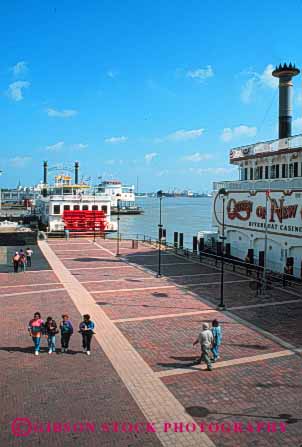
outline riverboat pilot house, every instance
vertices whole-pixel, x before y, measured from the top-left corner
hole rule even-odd
[[[220,182],[214,183],[213,220],[214,224],[222,235],[222,227],[224,223],[225,245],[227,252],[233,256],[243,259],[248,255],[252,262],[263,266],[265,255],[267,268],[283,273],[285,266],[290,267],[290,272],[301,279],[302,273],[302,135],[291,136],[292,106],[292,77],[301,72],[294,66],[286,64],[275,69],[271,75],[279,78],[279,138],[275,140],[232,149],[230,153],[230,163],[239,166],[239,181]],[[223,203],[225,207],[223,213]]]

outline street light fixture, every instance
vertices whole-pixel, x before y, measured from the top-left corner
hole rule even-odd
[[[120,206],[121,194],[116,194],[117,202],[117,243],[116,256],[119,257],[120,255],[119,241],[120,239]]]
[[[224,242],[226,238],[225,235],[225,198],[228,194],[228,193],[225,188],[221,188],[218,192],[218,194],[222,200],[222,232],[220,238],[222,242],[221,247],[221,271],[220,292],[220,303],[218,307],[221,310],[225,310],[226,307],[224,303]]]
[[[161,251],[162,231],[162,226],[163,228],[162,221],[162,201],[163,193],[161,190],[157,192],[157,196],[159,199],[159,215],[158,234],[158,271],[157,276],[158,278],[162,276],[161,273]]]

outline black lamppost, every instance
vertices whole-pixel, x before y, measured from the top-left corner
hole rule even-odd
[[[157,277],[161,277],[161,251],[162,231],[162,226],[163,228],[162,221],[162,200],[163,194],[161,190],[157,192],[157,196],[159,199],[159,215],[158,234],[158,270]]]
[[[95,207],[96,195],[96,187],[94,187],[94,205],[93,209],[94,208],[93,212],[94,222],[94,234],[93,241],[95,244],[96,238],[96,213],[95,215],[96,211]]]
[[[120,255],[119,249],[120,231],[120,202],[121,194],[116,194],[117,200],[117,243],[116,256],[119,257]]]
[[[219,306],[218,306],[220,310],[225,310],[226,307],[224,303],[224,242],[226,238],[225,235],[225,197],[226,197],[228,193],[225,188],[221,188],[218,192],[218,194],[222,200],[222,232],[220,238],[222,242],[221,245],[221,272],[220,293],[220,302]]]

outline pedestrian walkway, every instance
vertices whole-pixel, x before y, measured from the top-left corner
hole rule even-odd
[[[131,249],[131,241],[122,241],[120,245],[121,258],[115,258],[115,241],[97,239],[96,243],[81,240],[40,242],[40,248],[52,271],[36,272],[36,285],[28,275],[16,275],[18,283],[10,284],[10,275],[1,275],[0,300],[7,322],[1,330],[0,364],[4,372],[5,392],[3,387],[4,429],[0,434],[0,445],[20,446],[25,439],[11,434],[9,423],[16,417],[26,417],[34,422],[59,421],[96,422],[96,432],[68,433],[31,433],[27,439],[33,445],[79,446],[88,444],[92,446],[217,446],[299,446],[302,442],[301,399],[302,395],[301,364],[299,337],[294,337],[285,320],[278,335],[270,316],[278,309],[285,309],[298,305],[291,297],[280,296],[278,300],[271,300],[272,307],[251,298],[252,307],[248,307],[244,278],[226,272],[226,280],[233,289],[240,284],[244,307],[238,310],[238,299],[233,301],[228,312],[222,313],[216,309],[213,291],[216,287],[217,279],[215,270],[208,266],[201,266],[168,254],[163,255],[165,277],[155,278],[157,251],[146,244],[139,244],[137,249]],[[96,325],[92,354],[89,358],[80,351],[80,336],[76,332],[71,341],[71,353],[48,356],[43,353],[37,358],[32,355],[31,340],[26,339],[25,328],[29,318],[38,309],[44,318],[50,313],[57,321],[63,312],[68,312],[74,322],[79,322],[81,314],[89,313]],[[212,372],[205,371],[205,366],[193,364],[200,351],[192,346],[202,322],[210,322],[216,317],[223,326],[223,342],[220,361],[215,364]],[[140,422],[145,429],[140,433],[125,431],[101,430],[101,423],[111,423],[115,421],[133,423]],[[255,314],[253,322],[247,322],[240,313]],[[264,315],[268,324],[256,326],[262,321],[259,316]]]

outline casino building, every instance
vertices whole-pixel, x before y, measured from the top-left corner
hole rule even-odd
[[[285,265],[290,266],[293,274],[298,277],[302,278],[302,135],[291,136],[292,116],[292,78],[301,72],[293,64],[283,65],[273,70],[272,75],[279,78],[279,138],[275,140],[262,142],[246,146],[230,149],[230,163],[239,166],[239,181],[215,182],[213,198],[213,224],[221,235],[224,228],[226,252],[244,260],[247,254],[254,263],[263,266],[266,252],[266,264],[269,269],[283,273]]]

